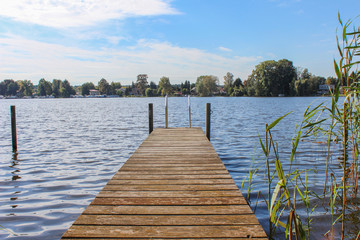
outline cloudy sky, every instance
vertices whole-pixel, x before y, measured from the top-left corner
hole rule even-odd
[[[360,0],[192,0],[10,0],[0,0],[0,81],[4,79],[28,79],[37,84],[40,78],[51,79],[67,79],[75,86],[89,81],[96,83],[102,78],[127,84],[136,81],[136,76],[143,73],[148,74],[149,80],[157,83],[162,76],[170,77],[171,83],[179,83],[188,80],[194,83],[199,75],[217,75],[221,82],[227,71],[245,80],[257,64],[266,60],[290,59],[296,67],[308,68],[311,73],[325,77],[334,75],[332,59],[339,57],[336,51],[336,30],[338,26],[337,15],[339,11],[344,20],[355,17],[360,14]]]

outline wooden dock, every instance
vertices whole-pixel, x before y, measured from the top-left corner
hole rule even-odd
[[[231,177],[211,144],[205,136],[201,128],[171,128],[169,129],[155,129],[127,161],[62,237],[62,239],[254,239],[263,240],[267,239],[266,234]]]

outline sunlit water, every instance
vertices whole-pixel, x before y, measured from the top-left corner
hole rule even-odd
[[[164,127],[164,98],[118,98],[116,99],[40,99],[18,100],[0,100],[0,225],[7,230],[0,230],[0,239],[59,239],[114,174],[137,148],[148,135],[148,103],[154,103],[154,127]],[[260,168],[264,166],[264,159],[261,154],[258,136],[264,133],[265,123],[270,123],[282,115],[294,110],[272,131],[278,143],[285,169],[289,166],[286,160],[290,153],[291,139],[294,135],[296,123],[302,121],[302,115],[307,106],[314,102],[319,103],[330,99],[322,98],[191,98],[192,126],[205,127],[205,106],[207,102],[211,103],[212,110],[211,123],[211,142],[239,187],[246,176],[251,165],[254,151],[257,164]],[[326,145],[312,142],[302,142],[293,168],[314,169],[318,174],[309,173],[309,186],[317,191],[323,190],[325,168],[324,157]],[[169,127],[188,127],[187,98],[169,98]],[[331,228],[331,220],[321,205],[313,215],[313,238],[319,238]],[[10,105],[16,105],[17,113],[18,155],[13,157],[11,144]],[[265,175],[261,170],[255,180],[255,190],[250,194],[253,209],[257,193],[260,189],[266,197],[267,186],[264,182]],[[257,205],[256,214],[261,224],[267,229],[267,211],[263,201]],[[337,159],[333,159],[331,169],[335,174],[341,171]],[[357,216],[349,226],[356,233]],[[297,210],[303,214],[300,203]],[[242,193],[246,195],[245,188]]]

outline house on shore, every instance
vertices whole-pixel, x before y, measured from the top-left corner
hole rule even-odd
[[[318,95],[326,95],[330,94],[330,90],[334,90],[335,89],[335,85],[333,85],[321,84],[323,85],[319,85]]]
[[[89,96],[96,97],[96,96],[100,96],[100,91],[95,89],[90,89],[89,92]]]

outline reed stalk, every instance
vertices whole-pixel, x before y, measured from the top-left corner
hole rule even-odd
[[[321,198],[308,187],[308,173],[311,169],[300,171],[298,169],[292,170],[292,164],[295,157],[300,140],[309,137],[315,137],[319,134],[327,137],[326,170],[322,199],[329,199],[332,227],[325,235],[345,239],[346,230],[345,225],[348,206],[351,202],[350,197],[356,198],[358,190],[359,155],[360,131],[360,73],[358,69],[360,62],[360,27],[351,29],[353,19],[343,23],[339,13],[338,18],[341,28],[341,42],[337,36],[337,45],[340,57],[339,61],[334,60],[334,68],[339,82],[331,92],[332,99],[330,108],[322,103],[314,107],[309,106],[304,113],[302,121],[292,142],[289,170],[285,171],[282,167],[277,144],[272,135],[271,130],[285,117],[290,113],[280,117],[270,124],[266,124],[264,142],[259,133],[259,140],[265,159],[266,164],[265,169],[267,185],[267,198],[263,197],[267,205],[269,218],[269,238],[273,238],[278,226],[284,227],[287,239],[310,239],[311,224],[312,220],[311,215],[316,207],[309,204],[312,197]],[[339,139],[343,139],[343,147],[342,152],[343,160],[340,164],[343,172],[337,177],[342,177],[342,181],[337,183],[335,174],[330,171],[330,186],[328,186],[329,162],[332,157],[332,150],[333,142]],[[302,201],[306,209],[306,228],[303,227],[301,219],[296,210],[296,204],[298,200]],[[334,226],[341,219],[341,232],[339,236],[335,236]],[[247,191],[252,191],[253,172],[249,172],[248,180],[250,184]],[[340,95],[342,89],[345,99],[340,105]],[[341,214],[335,219],[337,207],[341,208]],[[352,161],[349,165],[349,151],[351,145]],[[286,224],[279,219],[288,216]],[[270,159],[275,159],[274,164],[270,163]],[[360,240],[360,232],[355,239]],[[290,190],[294,191],[293,197],[290,194]],[[258,197],[263,195],[259,190]],[[277,183],[273,182],[277,176]],[[324,116],[323,112],[328,113]]]

